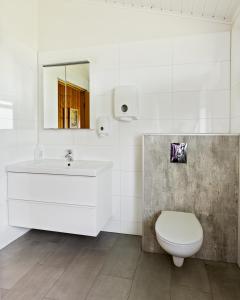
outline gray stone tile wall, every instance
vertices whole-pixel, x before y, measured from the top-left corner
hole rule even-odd
[[[143,218],[143,237],[142,242],[143,250],[149,252],[162,252],[156,240],[154,226],[157,218],[162,210],[171,210],[195,213],[203,227],[204,235],[204,240],[202,248],[196,255],[199,258],[224,261],[229,262],[236,262],[237,258],[237,238],[238,216],[239,170],[239,137],[230,135],[221,136],[183,135],[145,135],[144,140],[144,183]],[[177,163],[170,163],[170,143],[188,143],[187,164]]]

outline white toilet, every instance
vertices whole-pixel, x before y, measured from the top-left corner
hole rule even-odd
[[[189,257],[193,255],[198,252],[202,245],[203,239],[203,232],[201,224],[193,213],[189,213],[170,211],[162,211],[156,222],[155,227],[156,234],[158,242],[163,249],[167,252],[173,256],[173,261],[175,266],[179,267],[183,266],[184,258]]]

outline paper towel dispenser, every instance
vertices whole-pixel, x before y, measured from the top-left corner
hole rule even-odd
[[[117,120],[129,122],[133,120],[135,120],[139,119],[139,95],[137,87],[133,86],[119,86],[114,89],[114,115]]]

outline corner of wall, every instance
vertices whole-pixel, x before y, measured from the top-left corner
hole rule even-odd
[[[0,233],[1,238],[0,245],[0,250],[5,247],[9,244],[13,242],[13,241],[17,239],[29,231],[29,229],[22,228],[12,227],[7,226],[6,228],[1,230]]]

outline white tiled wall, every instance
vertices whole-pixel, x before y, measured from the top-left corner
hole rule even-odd
[[[26,0],[23,4],[16,0],[9,1],[3,0],[1,4],[0,18],[1,22],[0,61],[0,161],[0,249],[8,243],[22,234],[24,230],[8,226],[7,212],[6,191],[7,183],[6,179],[5,166],[10,163],[21,160],[33,159],[33,149],[37,139],[37,120],[36,116],[37,102],[37,81],[36,77],[37,73],[37,54],[34,33],[34,14],[36,1]],[[16,10],[11,9],[13,4]],[[10,19],[15,21],[9,23]],[[19,21],[15,24],[16,19]]]
[[[240,134],[240,55],[239,57],[240,49],[240,14],[236,19],[234,24],[233,24],[231,44],[231,117],[232,115],[231,124],[231,132],[236,133]],[[238,243],[238,264],[240,267],[240,220],[239,218]],[[240,214],[240,200],[239,202],[239,216]]]
[[[230,33],[209,34],[116,45],[75,50],[67,50],[63,52],[42,52],[39,56],[40,64],[74,60],[87,59],[91,60],[91,94],[94,100],[95,116],[108,115],[112,116],[112,94],[113,88],[119,85],[136,85],[140,88],[141,118],[137,121],[129,123],[122,123],[112,119],[112,135],[100,140],[94,131],[64,131],[44,130],[40,129],[39,133],[40,143],[44,145],[46,157],[58,158],[63,157],[65,148],[73,147],[75,159],[89,159],[110,160],[114,161],[113,176],[113,217],[106,230],[126,233],[141,234],[142,165],[141,137],[144,132],[177,133],[229,133],[230,119]]]
[[[233,26],[232,35],[232,44],[231,46],[232,50],[232,54],[231,58],[232,62],[231,67],[232,76],[231,77],[231,104],[232,126],[232,132],[239,133],[240,133],[240,55],[239,57],[240,49],[240,15],[236,20]]]

